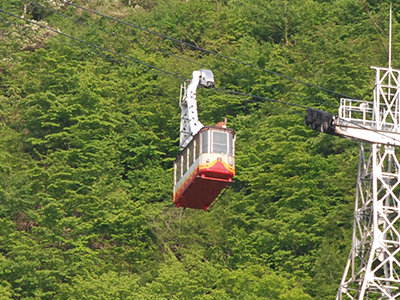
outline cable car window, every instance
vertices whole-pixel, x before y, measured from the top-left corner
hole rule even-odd
[[[191,165],[192,165],[194,161],[194,141],[190,144],[189,149],[189,169]]]
[[[235,154],[235,141],[234,134],[232,133],[229,134],[230,138],[230,148],[229,155],[234,156]]]
[[[213,152],[216,153],[227,154],[228,152],[228,148],[227,133],[223,132],[215,131],[213,131]]]
[[[185,150],[182,154],[183,159],[182,160],[182,164],[183,174],[185,174],[187,170],[187,151]]]
[[[208,153],[209,151],[209,131],[207,130],[208,131],[203,131],[201,135],[202,151],[202,153]]]
[[[200,144],[199,139],[198,137],[195,141],[195,159],[196,161],[199,157],[200,149]]]
[[[176,161],[176,181],[178,182],[181,178],[182,174],[181,176],[181,156],[180,159]]]
[[[174,185],[176,185],[177,181],[176,171],[178,171],[176,169],[177,167],[175,162],[174,165]]]

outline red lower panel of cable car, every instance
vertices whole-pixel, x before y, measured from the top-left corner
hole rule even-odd
[[[183,183],[174,196],[174,203],[179,207],[186,207],[196,209],[202,209],[206,210],[226,186],[230,182],[232,182],[232,177],[234,176],[234,172],[229,170],[224,163],[218,161],[210,165],[201,166]]]

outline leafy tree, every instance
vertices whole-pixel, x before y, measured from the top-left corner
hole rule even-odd
[[[304,109],[275,102],[270,99],[323,109],[335,114],[341,96],[321,90],[318,86],[365,100],[372,99],[373,72],[367,71],[370,65],[387,65],[388,2],[350,0],[328,1],[182,1],[131,1],[73,2],[136,25],[128,26],[72,6],[56,5],[48,0],[36,1],[43,7],[12,0],[0,4],[2,9],[81,39],[89,43],[70,40],[40,26],[0,13],[0,299],[334,299],[350,246],[354,190],[358,150],[354,142],[314,132],[303,126]],[[149,65],[188,78],[195,69],[213,68],[218,90],[198,89],[199,114],[203,124],[212,125],[228,117],[228,126],[237,131],[236,176],[232,185],[208,212],[176,209],[172,203],[172,167],[178,151],[179,121],[179,87],[184,80],[147,67]],[[136,63],[87,44],[92,43],[142,62]],[[185,42],[180,43],[138,28],[145,28]],[[280,73],[311,84],[306,85],[275,74]],[[398,34],[393,30],[393,50],[398,48]],[[218,53],[202,52],[199,47]],[[221,55],[244,61],[228,60]],[[394,28],[398,26],[395,13]]]

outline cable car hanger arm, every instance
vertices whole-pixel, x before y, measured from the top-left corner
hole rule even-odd
[[[202,69],[192,72],[192,79],[186,87],[186,83],[181,87],[181,91],[180,100],[179,104],[181,108],[180,142],[180,148],[182,149],[186,147],[203,126],[203,125],[198,118],[198,115],[196,93],[198,86],[201,85],[207,88],[212,87],[215,85],[213,73],[209,70]]]

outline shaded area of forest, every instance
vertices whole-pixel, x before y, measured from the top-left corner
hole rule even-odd
[[[371,65],[387,66],[389,2],[360,0],[230,1],[212,0],[73,1],[77,4],[127,22],[122,24],[59,1],[2,0],[0,9],[39,23],[43,27],[0,12],[0,299],[272,299],[287,300],[334,299],[350,248],[358,151],[358,143],[312,131],[303,125],[304,109],[266,100],[272,99],[321,109],[336,114],[340,96],[315,87],[274,75],[278,73],[358,99],[371,100],[374,76]],[[172,204],[172,164],[178,152],[180,112],[178,102],[182,78],[166,74],[159,69],[187,78],[198,68],[212,68],[218,89],[198,89],[199,116],[203,124],[212,125],[228,117],[228,126],[237,132],[236,180],[209,212],[177,209]],[[398,24],[399,6],[394,5],[393,67],[400,66]],[[104,51],[99,46],[121,54],[129,59]],[[228,93],[225,89],[263,98]],[[58,34],[46,27],[54,28],[66,35]],[[87,42],[69,39],[66,34]],[[246,62],[238,63],[223,56]]]

